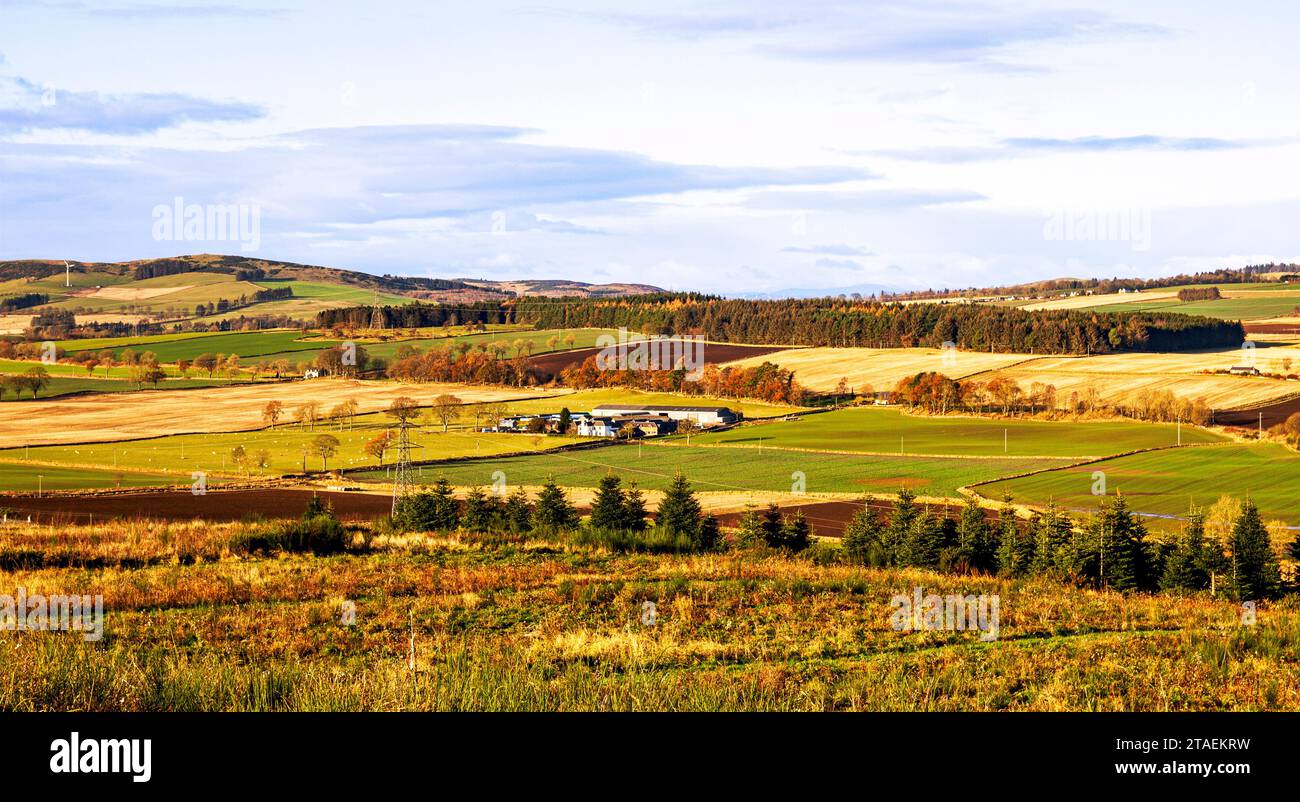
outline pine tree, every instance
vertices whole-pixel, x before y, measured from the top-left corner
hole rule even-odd
[[[737,542],[743,547],[751,547],[765,543],[762,517],[757,510],[747,506],[738,523]]]
[[[882,544],[883,528],[878,518],[864,502],[862,509],[858,510],[847,524],[841,540],[846,560],[852,564],[867,565],[878,565],[883,563]]]
[[[956,562],[975,570],[992,570],[996,557],[996,550],[992,548],[992,535],[983,510],[974,498],[969,497],[957,524],[956,539]]]
[[[623,530],[625,519],[625,496],[621,486],[621,479],[612,473],[607,473],[599,482],[597,491],[593,500],[588,525],[596,529],[615,530]]]
[[[1205,552],[1212,547],[1205,541],[1205,515],[1200,509],[1193,507],[1182,532],[1167,557],[1159,583],[1160,589],[1196,590],[1209,589],[1210,577],[1207,568],[1210,563]]]
[[[465,529],[474,532],[487,532],[496,526],[500,509],[496,499],[485,494],[481,488],[474,487],[466,495],[462,524]]]
[[[1253,600],[1274,598],[1280,589],[1279,566],[1272,550],[1267,531],[1260,517],[1257,506],[1249,497],[1244,501],[1231,535],[1231,591],[1237,600]]]
[[[885,531],[884,544],[885,557],[888,564],[899,564],[905,562],[908,537],[913,521],[922,513],[915,503],[915,494],[904,486],[899,491],[888,525]]]
[[[505,525],[510,531],[518,534],[527,532],[532,529],[532,511],[526,491],[518,487],[506,500],[502,515]]]
[[[945,546],[945,537],[944,528],[940,522],[927,511],[914,519],[908,530],[906,552],[908,565],[915,567],[937,569]]]
[[[533,513],[533,527],[545,531],[556,531],[576,528],[579,521],[577,512],[569,502],[564,492],[549,477],[540,492]]]
[[[1034,541],[1028,532],[1022,532],[1010,502],[1004,504],[1000,511],[997,529],[998,537],[998,550],[997,555],[998,573],[1003,576],[1016,577],[1026,576],[1034,559]]]
[[[456,529],[459,523],[459,507],[450,484],[445,477],[441,477],[431,490],[425,490],[414,493],[399,500],[394,516],[394,522],[400,527],[409,531],[447,531]]]
[[[1118,492],[1113,499],[1103,499],[1100,510],[1088,527],[1088,538],[1093,556],[1088,562],[1095,567],[1095,578],[1100,586],[1121,591],[1153,587],[1155,583],[1148,548],[1145,542],[1146,529],[1128,508],[1126,499]]]
[[[719,548],[722,542],[721,533],[718,519],[712,514],[701,517],[699,529],[696,539],[696,547],[701,551],[713,551]]]
[[[637,532],[644,531],[647,527],[646,517],[647,513],[643,494],[635,483],[631,483],[624,494],[623,515],[622,527],[628,531]]]
[[[1069,517],[1059,512],[1053,503],[1049,503],[1047,511],[1043,514],[1035,517],[1030,529],[1034,544],[1034,551],[1030,569],[1033,574],[1053,574],[1062,576],[1070,574],[1072,564],[1071,553],[1071,546],[1073,535],[1073,525]]]
[[[772,502],[764,512],[761,523],[761,530],[764,543],[771,548],[780,548],[783,544],[783,516],[778,506]]]
[[[807,548],[811,543],[809,523],[801,510],[796,510],[795,514],[784,517],[781,533],[781,547],[794,552],[800,552]]]
[[[675,476],[659,506],[656,521],[658,527],[668,532],[687,535],[694,541],[698,537],[701,514],[701,507],[684,475],[679,472]]]

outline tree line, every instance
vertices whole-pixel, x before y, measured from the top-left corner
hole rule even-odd
[[[852,563],[882,567],[905,566],[952,572],[980,572],[1015,578],[1044,575],[1086,586],[1119,590],[1212,590],[1240,600],[1276,599],[1285,589],[1268,530],[1253,500],[1241,502],[1224,540],[1207,535],[1205,511],[1192,507],[1182,532],[1170,542],[1151,540],[1145,526],[1121,494],[1103,499],[1097,513],[1079,524],[1053,506],[1021,526],[1008,500],[992,522],[974,499],[969,500],[957,520],[939,517],[917,504],[913,493],[903,489],[888,514],[882,517],[865,505],[846,526],[842,542],[845,559]],[[1291,558],[1300,559],[1299,535],[1288,546]]]

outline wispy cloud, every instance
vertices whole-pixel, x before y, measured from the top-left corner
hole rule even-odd
[[[230,3],[127,3],[113,4],[77,2],[73,0],[0,0],[0,9],[29,9],[53,11],[62,14],[79,13],[94,17],[138,21],[145,20],[235,18],[259,18],[282,17],[289,13],[287,9]]]
[[[120,94],[116,95],[62,90],[52,86],[39,86],[21,77],[0,76],[0,135],[35,130],[71,129],[103,134],[130,135],[147,133],[191,122],[243,122],[264,117],[265,111],[255,104],[233,101],[216,101],[175,93]]]
[[[782,253],[810,254],[847,257],[852,256],[864,256],[873,255],[866,248],[844,244],[829,244],[825,245],[795,246],[786,247],[781,249]]]
[[[1037,11],[985,3],[967,3],[944,0],[887,1],[860,6],[831,2],[813,2],[792,13],[785,4],[754,4],[741,8],[705,12],[607,13],[585,15],[590,19],[630,29],[645,35],[698,41],[723,37],[749,39],[754,51],[772,57],[813,61],[876,61],[975,64],[996,70],[1037,71],[1047,68],[1003,59],[1012,48],[1031,45],[1167,36],[1171,32],[1161,25],[1127,21],[1084,8]]]
[[[811,211],[815,210],[840,211],[892,210],[966,203],[985,200],[986,196],[977,192],[965,190],[899,189],[860,190],[841,191],[828,189],[814,192],[796,190],[790,191],[766,191],[755,194],[745,204],[748,208],[796,211]]]
[[[1019,137],[1003,139],[994,144],[983,146],[929,147],[907,149],[888,149],[868,151],[853,151],[857,155],[885,156],[902,160],[941,163],[956,163],[1000,160],[1059,154],[1139,151],[1192,152],[1225,151],[1292,143],[1296,139],[1227,139],[1207,137],[1172,137],[1146,134],[1119,137],[1088,136],[1068,138]]]

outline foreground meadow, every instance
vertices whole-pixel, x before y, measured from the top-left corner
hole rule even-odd
[[[0,710],[1300,710],[1300,612],[1293,601],[1260,608],[1256,625],[1243,625],[1238,605],[1205,597],[1145,596],[1085,591],[1043,580],[1016,581],[834,565],[758,550],[692,556],[617,554],[562,539],[416,535],[370,537],[368,550],[331,557],[280,554],[251,558],[231,548],[247,525],[135,523],[96,528],[7,527],[0,555],[0,593],[103,593],[107,612],[103,640],[88,643],[75,633],[0,632]],[[920,586],[927,592],[1000,595],[1000,638],[982,643],[974,632],[897,632],[890,626],[891,598]]]

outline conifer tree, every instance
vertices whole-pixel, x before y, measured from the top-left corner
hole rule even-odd
[[[569,502],[565,493],[554,483],[553,479],[548,478],[540,491],[533,512],[533,527],[545,531],[556,531],[576,528],[578,524],[578,514]]]
[[[899,491],[884,537],[884,548],[887,564],[900,564],[905,562],[908,539],[913,521],[922,514],[915,502],[915,493],[903,486]]]
[[[810,526],[802,511],[796,510],[794,514],[784,518],[781,533],[781,547],[794,552],[799,552],[809,547],[811,540]]]
[[[679,472],[675,476],[659,506],[656,521],[658,527],[672,533],[688,535],[693,541],[698,537],[700,524],[701,507],[684,475]]]
[[[1159,583],[1160,589],[1193,590],[1209,589],[1210,585],[1209,567],[1212,563],[1207,553],[1213,546],[1205,540],[1205,517],[1203,511],[1194,507],[1189,512],[1188,518],[1183,530],[1166,558],[1164,567]]]
[[[640,490],[633,481],[624,493],[623,516],[622,527],[627,530],[634,532],[640,532],[645,530],[647,526],[646,520],[647,514],[644,497]]]
[[[1093,519],[1088,528],[1090,547],[1096,557],[1088,562],[1096,567],[1095,578],[1100,586],[1121,591],[1153,587],[1155,583],[1152,574],[1149,550],[1145,541],[1146,529],[1130,510],[1122,494],[1117,493],[1113,499],[1103,499],[1099,513]]]
[[[610,472],[599,480],[598,488],[593,500],[588,523],[592,528],[610,530],[625,530],[625,497],[619,477]]]
[[[882,545],[883,528],[875,513],[863,502],[863,508],[857,511],[847,524],[842,537],[842,544],[846,560],[852,564],[867,565],[878,565],[883,562]]]
[[[505,525],[510,531],[518,534],[527,532],[532,529],[532,511],[526,491],[522,488],[518,488],[509,495],[505,503],[502,515]]]
[[[1260,517],[1256,504],[1249,497],[1243,503],[1231,535],[1231,588],[1234,598],[1241,600],[1269,599],[1276,596],[1280,588],[1279,566],[1272,550],[1267,531]]]
[[[763,518],[755,508],[747,506],[738,523],[737,542],[744,547],[750,547],[765,544],[766,540],[764,536]]]
[[[1048,509],[1044,514],[1036,516],[1030,528],[1030,532],[1034,543],[1033,555],[1030,572],[1034,574],[1053,574],[1062,576],[1070,574],[1072,567],[1071,547],[1073,536],[1073,525],[1069,517],[1061,513],[1053,502],[1049,502]]]
[[[500,510],[496,499],[485,494],[481,488],[475,486],[466,494],[462,524],[465,529],[474,532],[487,532],[496,525]]]
[[[761,522],[761,531],[764,543],[771,548],[780,548],[783,543],[783,516],[778,506],[772,502],[764,512]]]
[[[942,554],[946,545],[944,527],[933,515],[927,511],[913,519],[907,534],[907,564],[916,567],[935,569],[939,567]]]

